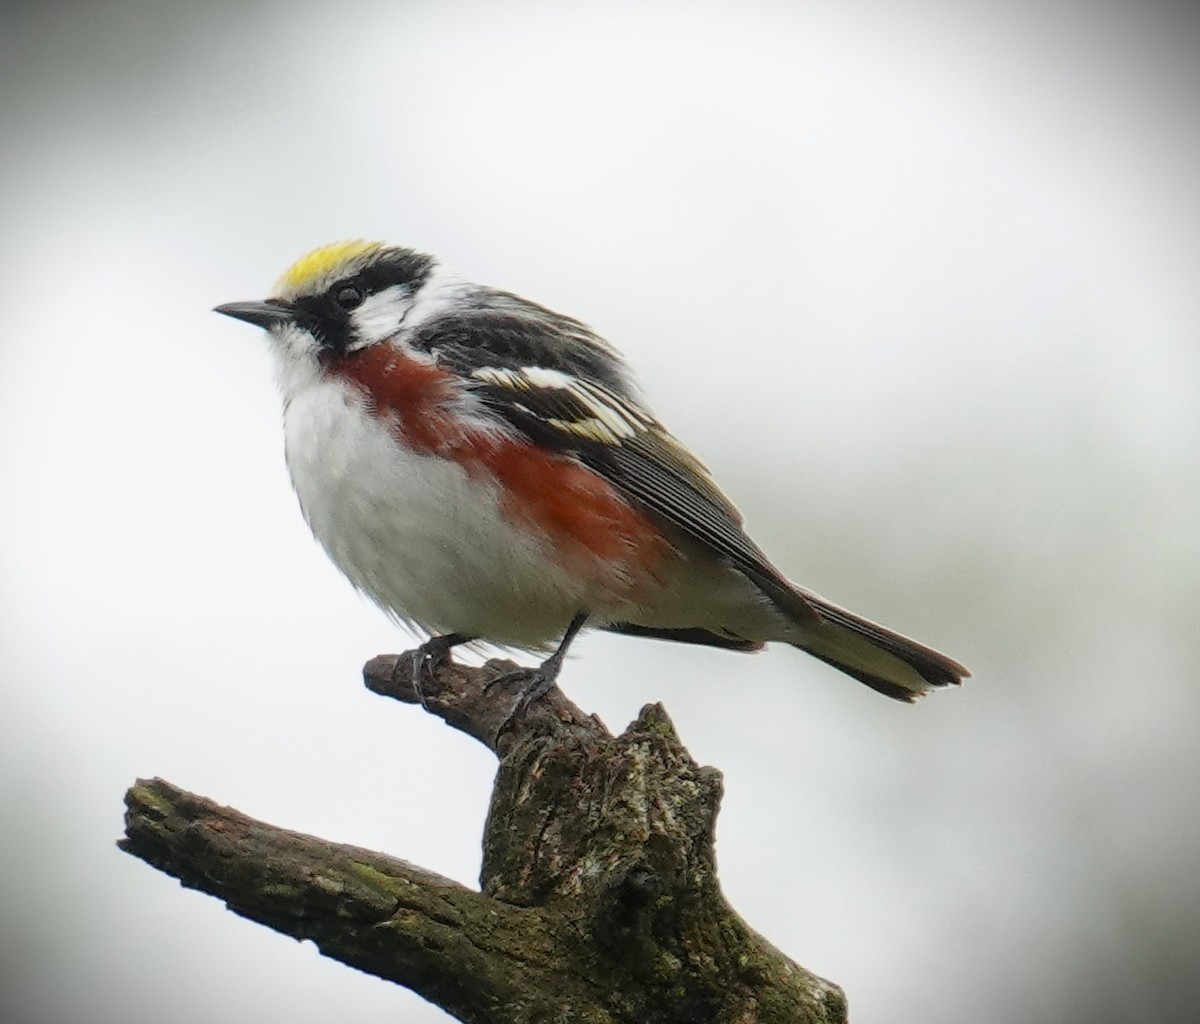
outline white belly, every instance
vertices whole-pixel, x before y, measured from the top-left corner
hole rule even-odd
[[[338,381],[319,380],[292,395],[285,408],[285,449],[291,477],[309,526],[332,560],[355,585],[388,612],[431,633],[459,632],[518,647],[542,648],[556,644],[574,614],[589,607],[592,597],[578,581],[557,570],[543,539],[510,523],[503,515],[495,488],[447,460],[406,450],[394,441],[384,423],[372,415],[355,393]]]

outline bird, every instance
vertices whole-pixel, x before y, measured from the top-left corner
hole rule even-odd
[[[959,684],[970,672],[942,653],[868,620],[787,579],[748,535],[739,512],[701,461],[657,421],[618,350],[582,322],[501,289],[473,283],[430,254],[386,242],[355,240],[328,244],[307,253],[284,272],[267,299],[219,304],[214,311],[266,330],[282,396],[286,463],[304,517],[319,544],[352,584],[395,620],[429,637],[412,653],[417,674],[436,671],[459,645],[483,643],[545,656],[536,667],[519,670],[526,704],[554,687],[571,641],[586,628],[752,653],[776,642],[796,647],[888,697],[909,703],[934,688]]]

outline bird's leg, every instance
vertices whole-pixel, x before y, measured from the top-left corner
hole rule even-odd
[[[432,680],[434,674],[449,660],[451,647],[470,642],[473,638],[468,635],[456,632],[438,636],[434,636],[409,653],[413,686],[423,707],[428,708],[422,685],[423,680]]]
[[[531,704],[545,695],[555,684],[568,648],[588,619],[587,613],[579,613],[570,622],[556,650],[536,668],[522,669],[500,675],[488,683],[488,690],[497,684],[520,681],[523,685],[523,689],[512,711],[506,719],[505,725],[517,714],[524,711]]]

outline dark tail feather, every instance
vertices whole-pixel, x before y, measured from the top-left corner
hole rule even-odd
[[[941,653],[837,606],[808,591],[800,590],[803,597],[818,613],[819,621],[798,624],[795,636],[789,639],[794,645],[872,688],[894,699],[912,702],[932,688],[958,684],[971,674],[964,666]]]

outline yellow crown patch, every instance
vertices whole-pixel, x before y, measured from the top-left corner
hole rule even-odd
[[[303,256],[284,272],[276,287],[277,292],[284,294],[298,294],[320,290],[321,284],[339,276],[356,260],[384,248],[383,243],[358,240],[333,243],[317,248]]]

